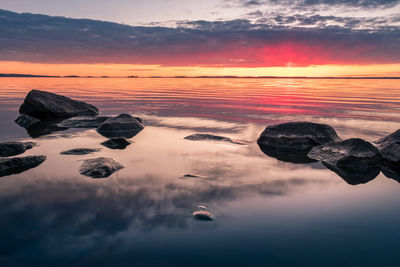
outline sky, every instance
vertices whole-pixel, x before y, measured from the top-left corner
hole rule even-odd
[[[108,1],[104,0],[17,0],[0,0],[0,73],[22,73],[60,75],[108,75],[117,76],[136,75],[140,76],[211,75],[266,76],[400,76],[400,0],[196,0],[151,0],[143,1],[121,0]]]

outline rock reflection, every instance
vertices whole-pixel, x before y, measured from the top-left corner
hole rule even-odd
[[[342,178],[347,184],[354,185],[365,184],[373,180],[379,175],[380,171],[380,166],[340,166],[333,164],[331,164],[324,162],[321,163],[330,170],[334,172]]]
[[[400,167],[398,166],[390,165],[385,163],[383,164],[382,165],[381,170],[384,175],[389,178],[395,180],[400,183]]]
[[[28,135],[32,138],[37,138],[57,132],[68,130],[69,128],[65,127],[61,127],[56,124],[60,122],[60,120],[54,121],[49,121],[41,120],[43,121],[36,122],[25,127],[24,125],[19,124],[22,127],[26,129]],[[16,121],[17,125],[19,123]]]
[[[40,247],[48,253],[57,253],[53,250],[58,244],[67,242],[74,245],[76,250],[87,249],[88,243],[94,246],[97,242],[130,230],[141,231],[150,231],[158,227],[187,229],[193,203],[200,203],[205,200],[215,203],[234,200],[242,197],[259,195],[266,196],[278,196],[287,194],[296,188],[316,183],[316,181],[294,179],[270,181],[244,185],[240,183],[231,185],[210,183],[202,183],[195,186],[188,181],[166,182],[160,177],[145,177],[141,179],[132,180],[128,178],[116,183],[91,183],[78,180],[72,181],[66,178],[58,181],[42,180],[4,192],[0,196],[0,205],[4,207],[0,210],[2,221],[0,231],[0,255],[9,255],[26,250],[30,251],[32,247]],[[57,192],[52,195],[48,192]]]
[[[265,146],[261,144],[258,144],[262,152],[268,156],[271,157],[275,158],[281,161],[299,164],[305,164],[310,163],[317,162],[317,160],[312,159],[307,156],[308,151],[307,151],[303,153],[295,153],[292,151],[285,150],[281,148],[276,148],[269,146]]]

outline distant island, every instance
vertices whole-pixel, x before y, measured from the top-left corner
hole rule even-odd
[[[39,77],[46,78],[167,78],[184,79],[188,79],[188,78],[192,79],[196,78],[201,79],[203,78],[208,79],[212,78],[217,79],[400,79],[400,77],[374,77],[352,76],[336,76],[331,77],[329,76],[321,77],[299,76],[229,76],[231,75],[225,76],[138,76],[134,75],[124,76],[82,76],[76,75],[60,76],[44,75],[22,74],[6,74],[0,73],[0,78],[4,77],[25,78],[23,77],[32,78]]]

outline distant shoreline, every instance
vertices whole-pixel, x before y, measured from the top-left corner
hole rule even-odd
[[[360,76],[348,77],[339,76],[335,77],[328,76],[324,77],[294,76],[81,76],[75,75],[61,76],[43,75],[21,74],[0,74],[0,78],[123,78],[130,79],[139,78],[156,79],[160,78],[167,79],[165,78],[172,79],[400,79],[400,77],[364,77]]]

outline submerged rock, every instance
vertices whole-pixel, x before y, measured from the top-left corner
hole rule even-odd
[[[60,154],[65,155],[84,155],[91,154],[97,152],[98,152],[102,149],[98,148],[75,148],[77,149],[73,149],[66,151],[61,152]]]
[[[219,141],[242,145],[246,144],[245,142],[237,141],[226,137],[209,134],[192,134],[194,135],[187,136],[183,139],[194,141],[205,141],[203,140],[212,141]]]
[[[369,182],[376,178],[379,174],[381,169],[380,165],[372,166],[363,165],[359,166],[352,166],[346,165],[342,166],[334,164],[331,164],[324,162],[321,163],[330,170],[334,172],[342,178],[346,182],[351,185],[355,185],[364,184]]]
[[[42,156],[30,156],[24,157],[4,158],[0,159],[0,177],[15,174],[17,174],[38,166],[46,160],[46,156],[40,155]]]
[[[290,123],[286,123],[270,126],[267,127],[261,134],[257,142],[260,147],[265,150],[275,150],[279,149],[286,152],[306,155],[313,147],[318,145],[341,140],[333,128],[327,125],[308,122],[292,122]]]
[[[110,158],[100,157],[99,158],[89,159],[83,161],[83,163],[80,168],[80,173],[83,175],[88,176],[94,178],[104,178],[108,177],[115,172],[123,168],[124,168],[124,166],[113,159]]]
[[[108,119],[112,118],[111,117],[105,116],[77,116],[79,117],[75,117],[64,120],[56,125],[60,126],[58,127],[75,128],[95,128],[99,127],[102,123]]]
[[[306,164],[316,162],[318,161],[308,157],[306,153],[302,152],[294,151],[289,151],[284,149],[267,146],[259,145],[260,150],[265,154],[270,157],[276,158],[277,159],[281,161],[293,163],[298,164]]]
[[[104,136],[108,138],[119,137],[132,138],[141,131],[144,127],[141,119],[132,116],[128,114],[121,114],[105,121],[97,128],[97,132]]]
[[[353,138],[344,141],[336,142],[332,142],[317,146],[311,149],[311,151],[307,154],[310,158],[333,164],[340,166],[375,166],[379,165],[381,161],[381,157],[377,148],[370,143],[358,138]]]
[[[18,155],[23,153],[27,150],[33,148],[36,144],[32,142],[3,142],[1,143],[0,144],[0,156],[3,157],[8,157]]]
[[[210,221],[214,220],[215,217],[214,216],[212,213],[205,210],[199,210],[194,212],[193,213],[193,217],[198,220],[206,221]]]
[[[44,119],[57,119],[68,118],[76,116],[94,116],[98,115],[98,109],[95,107],[87,103],[71,99],[67,97],[52,93],[38,90],[33,90],[29,92],[19,110],[20,114],[25,114],[41,120]]]
[[[100,144],[108,148],[113,149],[118,149],[122,150],[124,149],[132,143],[133,142],[128,141],[126,138],[122,137],[117,137],[119,138],[112,138]]]

